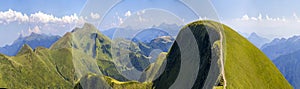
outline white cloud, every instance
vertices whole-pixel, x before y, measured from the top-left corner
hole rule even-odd
[[[29,17],[27,15],[20,12],[12,11],[14,10],[9,9],[8,11],[2,12],[1,10],[0,15],[0,22],[3,23],[7,24],[11,22],[17,21],[21,22],[25,22],[29,20]]]
[[[262,19],[262,15],[260,13],[257,19],[261,21]]]
[[[299,22],[300,22],[300,18],[298,17],[296,13],[293,13],[293,15],[296,21]]]
[[[35,27],[31,29],[30,26],[28,30],[29,34],[34,33],[41,33],[40,28],[37,26],[35,26]]]
[[[119,16],[118,15],[119,24],[123,24],[124,23],[123,18],[122,18]]]
[[[143,14],[147,11],[145,9],[140,12]]]
[[[259,20],[257,18],[253,17],[251,17],[251,20],[256,20],[254,21]]]
[[[60,17],[55,16],[51,14],[47,14],[40,11],[35,13],[29,14],[25,14],[21,12],[15,11],[10,9],[7,11],[0,11],[0,25],[4,28],[6,29],[10,27],[10,29],[14,29],[17,33],[25,35],[28,35],[28,33],[33,33],[31,32],[38,33],[53,34],[58,35],[62,35],[66,32],[70,31],[72,29],[76,26],[82,26],[85,21],[86,20],[82,17],[77,16],[77,14],[69,15],[67,15]]]
[[[267,14],[266,17],[267,20],[272,20]]]
[[[39,12],[32,14],[29,15],[9,9],[8,11],[1,11],[0,14],[0,23],[3,24],[8,24],[12,22],[25,23],[29,22],[32,23],[42,23],[46,24],[49,23],[66,24],[73,24],[77,23],[82,22],[85,20],[80,18],[75,14],[67,16],[64,16],[60,18],[58,17],[56,17],[50,14],[46,14],[42,12],[39,11]]]
[[[125,14],[126,17],[128,17],[132,15],[131,12],[132,11],[127,11]]]
[[[143,11],[139,11],[138,10],[137,15],[141,15],[146,13],[146,10],[141,10]]]
[[[93,11],[90,15],[92,19],[99,19],[100,17],[101,16],[97,13],[93,13]]]
[[[58,21],[59,19],[56,17],[55,17],[52,15],[45,14],[41,12],[36,13],[32,14],[30,16],[30,22],[34,22],[47,23],[53,23]]]
[[[260,14],[256,17],[251,17],[246,14],[240,18],[239,18],[235,20],[248,21],[286,21],[285,17],[279,18],[280,17],[272,18],[267,15],[266,14],[264,18],[262,15],[263,14]]]
[[[276,17],[272,17],[269,15],[265,15],[259,14],[256,16],[249,16],[246,14],[240,18],[228,20],[224,20],[223,22],[231,27],[236,30],[241,32],[250,33],[255,32],[263,35],[268,38],[281,37],[288,37],[294,35],[300,34],[300,30],[299,32],[300,26],[300,21],[297,15],[294,12],[294,14],[286,18],[286,16]]]
[[[73,23],[81,23],[85,20],[81,17],[79,17],[75,14],[68,16],[63,16],[61,19],[62,22],[65,23],[70,23],[68,24]]]
[[[244,15],[241,19],[242,20],[249,20],[249,16],[248,15]]]

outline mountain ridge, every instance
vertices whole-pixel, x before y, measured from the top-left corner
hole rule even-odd
[[[282,39],[277,38],[272,41],[273,42],[268,43],[263,46],[262,46],[261,50],[272,60],[273,60],[280,56],[281,55],[289,54],[290,53],[294,52],[298,50],[300,50],[300,36],[294,36],[292,37],[287,39],[285,38],[280,38]]]
[[[131,81],[128,80],[116,69],[119,64],[115,63],[114,56],[109,56],[115,52],[109,49],[118,49],[111,45],[111,40],[106,37],[102,34],[92,25],[86,24],[81,28],[77,28],[73,31],[67,34],[54,44],[50,49],[44,48],[38,48],[33,51],[11,57],[0,55],[0,70],[6,72],[0,72],[0,83],[0,87],[17,88],[41,88],[45,87],[50,88],[115,88],[119,89],[128,88],[158,88],[156,89],[165,88],[243,88],[259,88],[268,89],[281,88],[288,89],[292,88],[276,67],[262,52],[243,37],[233,30],[225,25],[217,22],[206,20],[202,20],[191,23],[183,27],[167,54],[163,54],[158,57],[160,63],[156,63],[158,67],[150,67],[143,69],[146,76],[141,81],[147,80],[145,82]],[[132,55],[129,59],[144,60],[143,56],[138,49],[128,49]],[[154,75],[146,71],[158,71]],[[25,45],[24,49],[28,50],[30,48]],[[164,69],[164,60],[167,61]],[[68,45],[64,44],[65,40]]]
[[[32,33],[28,36],[23,37],[22,35],[18,36],[20,37],[14,41],[11,45],[7,45],[3,47],[0,47],[0,53],[5,54],[11,56],[15,56],[22,47],[25,44],[29,45],[31,48],[35,49],[35,48],[40,46],[48,48],[61,37],[59,36],[55,36],[43,34]]]

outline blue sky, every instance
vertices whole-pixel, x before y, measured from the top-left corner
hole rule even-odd
[[[86,1],[87,0],[4,0],[6,1],[1,1],[0,6],[0,11],[5,11],[9,9],[22,12],[28,14],[37,13],[35,12],[41,11],[45,13],[52,14],[56,16],[61,17],[66,15],[70,15],[75,13],[79,14]]]
[[[235,18],[245,14],[254,15],[256,15],[260,13],[267,14],[277,17],[284,16],[288,16],[292,14],[293,12],[298,13],[300,13],[299,7],[300,9],[299,0],[211,0],[218,12],[218,14],[222,17],[229,18]]]
[[[300,25],[298,16],[300,13],[300,5],[297,4],[300,3],[300,1],[298,0],[211,0],[216,9],[216,10],[222,21],[224,23],[228,25],[238,31],[248,33],[255,32],[267,38],[272,39],[276,37],[281,38],[281,37],[285,37],[285,38],[300,34]],[[246,20],[240,20],[244,17],[249,17],[250,19]],[[263,20],[254,20],[259,18],[260,16]],[[273,19],[278,19],[279,17],[279,20],[275,20]],[[252,17],[254,19],[252,20],[251,20]],[[272,19],[274,20],[269,20]]]
[[[125,23],[133,23],[137,19],[144,19],[140,17],[151,19],[155,19],[157,14],[153,13],[155,11],[162,13],[160,17],[177,17],[174,19],[170,18],[160,19],[152,21],[148,21],[148,23],[153,24],[153,22],[161,22],[165,21],[175,23],[180,23],[182,22],[187,23],[196,19],[199,19],[189,9],[179,3],[175,0],[137,0],[136,2],[132,0],[125,0],[120,4],[112,9],[104,19],[102,24],[97,23],[100,21],[104,14],[100,9],[102,9],[108,5],[108,3],[100,3],[102,2],[93,3],[90,10],[82,11],[87,3],[87,0],[6,0],[0,2],[0,47],[13,42],[20,34],[27,35],[32,32],[56,35],[62,35],[66,32],[70,31],[76,25],[84,23],[84,21],[95,21],[95,25],[99,25],[100,30],[104,30],[114,26],[122,25]],[[300,16],[300,5],[298,5],[300,1],[296,0],[210,0],[215,9],[216,13],[219,17],[220,21],[228,25],[238,31],[248,34],[255,32],[267,38],[271,39],[277,37],[289,37],[300,34]],[[145,11],[142,9],[150,8],[148,7],[164,8],[164,10],[156,10],[146,9],[147,15],[138,15]],[[96,7],[98,9],[92,9]],[[113,1],[117,0],[110,0]],[[97,10],[99,11],[92,11]]]

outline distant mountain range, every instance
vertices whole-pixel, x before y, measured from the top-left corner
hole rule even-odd
[[[237,31],[239,34],[246,38],[250,37],[249,36],[249,33],[241,32],[242,31]]]
[[[43,34],[32,33],[28,36],[23,37],[22,35],[10,45],[7,45],[3,47],[0,47],[0,53],[10,56],[15,56],[24,44],[28,44],[31,48],[35,49],[36,47],[40,47],[39,46],[48,48],[61,37],[59,36],[55,36]]]
[[[249,35],[247,39],[252,43],[258,48],[260,48],[265,44],[269,42],[270,42],[270,40],[266,38],[264,38],[258,35],[254,32],[250,34],[250,37]]]
[[[299,89],[300,87],[300,71],[299,73],[300,65],[300,36],[294,36],[292,37],[287,39],[285,38],[280,38],[282,39],[277,38],[273,40],[273,41],[262,46],[261,50],[270,58],[281,72],[289,82],[293,85],[295,89]]]
[[[150,28],[142,30],[140,32],[136,33],[132,39],[133,42],[137,42],[150,43],[150,41],[151,41],[159,37],[165,36],[169,36],[172,37],[169,33],[162,30],[163,29],[153,28]]]
[[[295,89],[300,89],[300,50],[297,51],[292,53],[291,53],[283,55],[280,56],[273,61],[274,63],[277,67],[282,73],[285,77],[291,84],[292,85],[293,85]]]
[[[153,62],[156,58],[157,60],[157,56],[160,52],[164,52],[168,52],[169,49],[173,43],[175,39],[168,33],[160,29],[154,28],[150,28],[141,31],[134,36],[131,41],[136,43],[141,50],[141,51],[143,55],[151,57],[151,58]],[[152,53],[157,54],[156,56],[150,54]],[[158,52],[159,52],[159,53],[155,53]]]
[[[102,33],[112,39],[115,38],[125,38],[132,39],[133,37],[134,36],[140,32],[147,29],[159,29],[164,32],[165,32],[174,37],[176,37],[179,31],[182,26],[180,26],[176,24],[169,24],[163,23],[157,26],[152,26],[151,28],[139,29],[135,29],[131,27],[115,28],[113,28],[102,31]],[[150,32],[149,34],[151,34]]]
[[[157,59],[157,55],[161,52],[167,52],[171,46],[174,41],[174,37],[176,37],[177,33],[178,33],[181,26],[179,26],[175,24],[167,24],[163,23],[158,26],[154,26],[150,28],[140,29],[132,29],[131,27],[119,28],[114,28],[107,30],[103,31],[103,34],[114,40],[115,39],[117,39],[122,38],[133,42],[138,46],[141,51],[142,54],[146,56],[149,56],[150,58],[151,63],[152,63]],[[144,68],[139,68],[137,69],[141,70]],[[136,65],[135,63],[134,66]]]
[[[296,51],[300,50],[300,36],[293,36],[295,37],[287,38],[289,39],[283,38],[279,39],[277,38],[273,40],[273,41],[262,46],[261,49],[271,60],[273,60],[277,58],[282,55],[284,55],[295,52]]]

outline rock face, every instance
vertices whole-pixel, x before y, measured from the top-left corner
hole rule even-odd
[[[291,86],[271,61],[258,49],[248,41],[230,28],[220,23],[205,20],[191,23],[182,28],[169,51],[160,53],[156,61],[150,64],[147,58],[135,44],[127,43],[125,41],[117,41],[126,43],[120,43],[126,46],[112,46],[117,44],[110,45],[115,42],[98,32],[96,28],[90,24],[86,24],[81,28],[76,28],[52,45],[50,49],[39,47],[33,50],[26,45],[22,49],[17,56],[10,57],[0,54],[0,87],[9,88],[60,88],[93,89],[104,88],[108,89],[112,88],[117,89],[147,89],[151,88],[160,89],[173,88],[188,89],[190,88],[197,89],[201,88],[206,89],[216,88],[243,89],[255,89],[259,88],[264,89],[272,89],[276,88],[285,89],[291,89]],[[124,75],[124,71],[131,74],[130,70],[141,67],[140,71],[144,71],[138,81],[130,80]],[[138,67],[133,67],[127,64],[129,61],[121,61],[127,58],[131,60],[136,60]],[[126,52],[132,55],[123,57],[121,54]],[[120,52],[119,49],[127,49],[124,51]],[[123,67],[122,63],[126,63]]]

